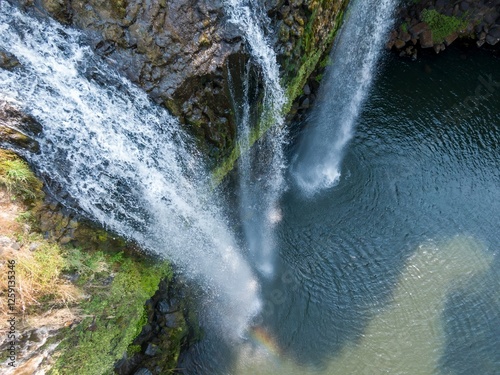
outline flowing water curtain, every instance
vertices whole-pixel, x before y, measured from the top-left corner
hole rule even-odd
[[[50,187],[58,193],[58,198],[68,205],[70,197],[83,215],[104,225],[109,229],[140,244],[143,249],[174,261],[185,275],[198,281],[207,292],[207,302],[214,326],[219,326],[226,336],[237,337],[244,332],[250,319],[260,310],[258,284],[250,267],[241,255],[221,209],[221,200],[214,194],[208,196],[210,180],[199,153],[192,151],[192,141],[169,113],[151,102],[147,95],[100,61],[84,43],[79,32],[49,21],[42,22],[26,15],[3,1],[0,5],[0,47],[16,56],[21,65],[10,71],[0,69],[0,94],[2,98],[21,107],[42,125],[43,133],[33,136],[40,146],[40,153],[18,150],[49,182]]]
[[[311,129],[304,133],[299,145],[297,153],[292,164],[292,173],[299,188],[309,196],[338,183],[341,173],[341,165],[346,146],[353,137],[356,122],[377,71],[377,64],[381,55],[386,35],[392,23],[392,18],[397,0],[355,0],[350,3],[345,22],[335,44],[331,54],[332,63],[323,82],[319,95],[321,104],[312,114]]]
[[[280,82],[279,70],[276,53],[265,33],[269,21],[260,3],[238,0],[227,0],[226,9],[231,22],[239,27],[247,43],[252,62],[259,68],[264,85],[264,90],[262,94],[262,109],[256,124],[252,124],[250,113],[252,112],[249,94],[241,95],[243,103],[235,105],[242,108],[242,114],[238,119],[238,144],[242,152],[238,161],[240,207],[241,217],[246,241],[257,268],[262,274],[269,275],[273,273],[274,244],[273,227],[280,217],[278,202],[285,187],[284,172],[286,166],[283,148],[287,140],[287,134],[282,113],[286,100],[285,94]],[[248,75],[244,78],[243,90],[248,93],[250,83]],[[250,150],[253,141],[260,139]]]

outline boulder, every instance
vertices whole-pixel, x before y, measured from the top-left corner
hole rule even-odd
[[[422,48],[429,48],[433,47],[433,40],[432,31],[430,30],[425,30],[420,36],[420,44]]]
[[[18,60],[15,56],[8,52],[3,50],[4,49],[0,49],[0,68],[9,70],[19,65],[19,61]]]
[[[40,133],[42,129],[41,125],[33,118],[23,113],[18,109],[12,105],[4,101],[0,100],[0,145],[29,150],[36,153],[39,149],[38,141],[37,143],[33,138]]]
[[[402,49],[406,44],[403,40],[399,39],[396,39],[395,44],[394,42],[394,46],[398,49]]]
[[[457,34],[456,32],[451,34],[446,37],[445,36],[444,43],[447,47],[448,46],[454,42],[458,37],[458,32]]]
[[[494,26],[490,29],[488,34],[495,38],[500,38],[500,26],[496,25],[497,26]]]
[[[428,24],[424,22],[421,22],[411,27],[409,30],[409,31],[414,39],[415,38],[417,37],[425,31],[429,29],[429,28]]]
[[[500,40],[500,38],[495,37],[489,34],[486,37],[486,43],[487,43],[492,46],[496,45]]]

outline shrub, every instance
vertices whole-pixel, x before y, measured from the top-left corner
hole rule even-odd
[[[440,13],[433,9],[432,10],[424,9],[421,14],[422,20],[428,24],[432,30],[433,38],[433,43],[442,43],[446,37],[456,32],[461,31],[466,28],[468,24],[467,20],[451,16],[447,16]]]

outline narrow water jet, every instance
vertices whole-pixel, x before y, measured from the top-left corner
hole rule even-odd
[[[210,190],[210,179],[201,156],[176,119],[150,101],[144,93],[100,61],[84,43],[81,33],[52,22],[42,22],[24,14],[3,1],[0,5],[0,47],[16,56],[21,65],[12,71],[0,70],[0,98],[18,106],[31,115],[43,126],[41,135],[31,135],[40,145],[39,154],[17,149],[48,182],[48,187],[56,191],[63,203],[78,207],[83,215],[102,224],[108,229],[136,242],[145,250],[173,261],[185,275],[200,283],[205,292],[208,320],[227,337],[237,337],[243,334],[249,321],[260,310],[259,286],[249,265],[239,252],[227,219],[221,209],[223,200]]]
[[[287,137],[282,110],[286,100],[284,91],[280,83],[279,70],[276,54],[265,34],[267,16],[259,4],[241,0],[230,0],[225,3],[230,22],[238,26],[242,32],[249,47],[253,63],[260,69],[264,87],[262,103],[262,112],[257,120],[257,127],[252,127],[248,91],[250,82],[247,74],[244,78],[244,94],[240,106],[242,110],[238,120],[238,143],[242,152],[238,162],[239,178],[240,216],[244,228],[245,238],[257,269],[262,274],[269,277],[273,274],[274,242],[273,227],[280,219],[278,201],[285,186],[284,176],[285,160],[283,149]],[[249,149],[253,138],[258,137],[270,124],[270,128],[261,140],[257,142],[253,148]]]
[[[377,70],[376,66],[381,52],[385,36],[391,24],[393,11],[397,2],[396,0],[355,0],[350,3],[345,21],[331,55],[331,65],[322,84],[317,102],[321,103],[311,116],[311,129],[304,132],[291,168],[295,182],[308,197],[323,189],[333,187],[339,180],[344,149],[353,136],[356,121]]]

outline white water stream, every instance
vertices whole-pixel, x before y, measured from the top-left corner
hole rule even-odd
[[[249,321],[259,310],[258,284],[249,265],[241,255],[233,236],[230,224],[221,211],[222,201],[210,190],[210,180],[201,157],[177,121],[163,109],[151,103],[145,94],[100,61],[83,42],[80,33],[52,22],[42,22],[23,14],[5,2],[0,2],[0,47],[17,56],[22,66],[10,71],[0,69],[0,99],[13,103],[38,120],[43,127],[42,135],[33,137],[41,144],[39,154],[22,153],[42,175],[50,176],[50,185],[72,199],[86,216],[101,223],[107,228],[138,243],[144,249],[173,261],[185,275],[198,281],[206,292],[207,314],[213,315],[211,320],[228,336],[237,336],[243,333]]]
[[[311,128],[301,140],[298,152],[292,164],[292,173],[299,188],[307,195],[312,195],[321,190],[335,185],[340,178],[342,161],[345,147],[353,136],[356,121],[377,71],[376,66],[382,51],[386,34],[392,22],[392,14],[397,2],[396,0],[352,0],[349,6],[345,22],[331,54],[331,67],[323,80],[319,95],[318,106],[311,116]]]

